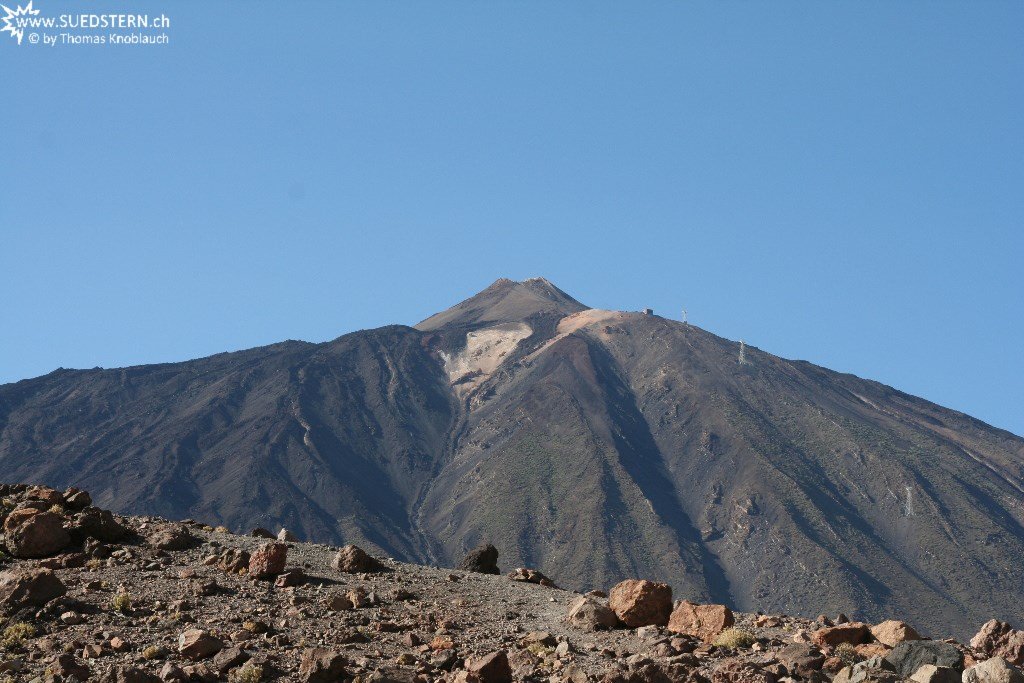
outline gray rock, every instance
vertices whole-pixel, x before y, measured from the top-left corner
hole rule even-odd
[[[923,666],[928,664],[955,669],[962,672],[964,667],[964,658],[962,652],[951,644],[935,641],[925,641],[906,641],[896,646],[885,658],[903,678],[909,678]]]
[[[902,679],[896,672],[892,664],[880,657],[873,657],[862,662],[844,668],[834,677],[832,683],[894,683]]]
[[[458,568],[463,570],[487,574],[501,574],[497,565],[498,551],[493,545],[488,544],[475,549],[465,556]]]

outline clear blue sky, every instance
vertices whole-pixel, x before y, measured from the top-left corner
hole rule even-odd
[[[631,309],[648,306],[673,317],[684,304],[693,323],[775,353],[874,378],[1024,435],[1024,2],[552,2],[88,3],[91,10],[164,11],[172,20],[169,46],[21,46],[0,34],[0,383],[67,367],[113,366],[179,360],[293,338],[317,341],[392,322],[412,324],[503,277],[545,276],[590,306]],[[35,7],[51,15],[87,5],[37,0]]]

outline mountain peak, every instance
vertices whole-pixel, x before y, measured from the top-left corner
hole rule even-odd
[[[568,315],[588,308],[545,278],[535,277],[518,282],[507,278],[500,278],[475,295],[446,310],[436,314],[417,324],[415,328],[426,331],[447,327],[470,327],[480,324],[519,321],[539,315]]]

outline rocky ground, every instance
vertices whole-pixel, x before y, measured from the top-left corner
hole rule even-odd
[[[4,543],[0,550],[0,680],[49,681],[366,681],[500,683],[513,680],[560,681],[739,683],[910,681],[921,683],[1024,683],[1024,633],[998,621],[988,622],[969,644],[921,639],[911,626],[896,620],[875,624],[851,623],[840,615],[809,620],[781,615],[733,614],[726,606],[674,601],[669,586],[637,579],[585,595],[557,589],[538,571],[523,569],[499,575],[494,548],[475,550],[458,569],[431,568],[371,557],[357,548],[293,542],[288,533],[257,530],[241,536],[191,520],[175,522],[149,517],[120,517],[92,506],[87,492],[1,484]]]

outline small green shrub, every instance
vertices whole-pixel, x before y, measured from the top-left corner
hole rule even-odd
[[[22,645],[24,641],[32,637],[36,634],[36,630],[33,625],[23,622],[17,622],[5,628],[0,639],[0,646],[6,649],[13,648]]]
[[[842,643],[837,646],[832,654],[848,665],[856,663],[862,659],[854,646],[849,643]]]
[[[748,632],[735,628],[727,628],[718,635],[713,642],[714,646],[733,649],[749,648],[756,642],[756,638]]]
[[[132,601],[129,595],[126,593],[120,592],[112,598],[112,607],[115,611],[120,612],[125,614],[131,611],[132,607]]]
[[[234,669],[228,674],[228,683],[257,683],[263,678],[263,667],[255,663],[249,662],[238,668]]]

